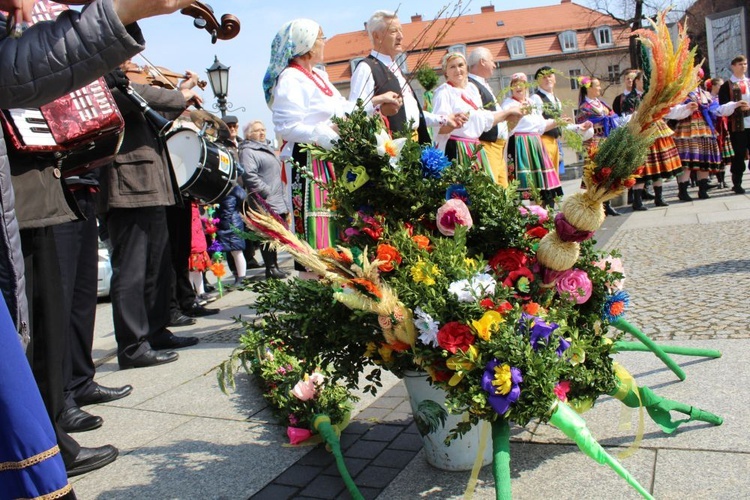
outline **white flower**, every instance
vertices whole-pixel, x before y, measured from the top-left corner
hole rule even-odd
[[[438,347],[437,336],[439,328],[439,323],[430,316],[418,307],[415,310],[416,319],[414,320],[414,324],[420,333],[419,338],[422,343],[426,345],[430,345],[433,347]]]
[[[492,276],[488,274],[482,273],[474,276],[469,280],[465,279],[454,282],[449,286],[449,292],[455,295],[460,302],[472,302],[485,296],[494,295],[495,292],[496,282]]]
[[[389,163],[394,169],[399,170],[398,162],[400,158],[401,150],[406,142],[406,138],[395,139],[391,139],[390,135],[383,129],[375,134],[377,145],[377,151],[380,156],[390,156]]]

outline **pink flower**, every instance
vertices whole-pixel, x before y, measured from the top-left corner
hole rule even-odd
[[[608,272],[613,273],[619,273],[623,275],[625,274],[624,267],[621,259],[616,257],[608,256],[605,258],[597,261],[593,263],[593,265],[603,270],[607,271],[607,264],[609,264],[609,268]],[[615,281],[611,284],[617,289],[622,290],[624,285],[624,278]]]
[[[578,269],[571,269],[563,273],[557,280],[557,291],[562,296],[567,296],[570,300],[574,300],[578,304],[583,304],[591,297],[592,291],[592,282],[585,271]]]
[[[518,207],[521,214],[526,215],[530,213],[538,217],[540,223],[546,222],[549,218],[548,211],[542,207],[538,205],[531,205],[527,207],[522,205]]]
[[[287,435],[289,439],[291,445],[296,445],[301,443],[307,440],[312,436],[312,432],[307,429],[298,428],[290,426],[287,429]]]
[[[454,236],[456,225],[466,226],[467,229],[472,227],[473,221],[468,208],[462,200],[458,199],[450,199],[443,204],[437,211],[437,218],[436,222],[439,232],[446,236]]]
[[[322,374],[318,373],[314,373],[309,376],[306,375],[304,379],[298,382],[291,391],[291,394],[302,401],[307,401],[314,398],[316,396],[318,387],[322,385],[324,378]]]
[[[567,402],[567,395],[570,390],[570,381],[561,381],[554,387],[554,392],[558,399],[564,402]]]

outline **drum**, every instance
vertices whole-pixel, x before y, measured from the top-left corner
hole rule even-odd
[[[185,195],[196,199],[204,203],[210,204],[216,202],[227,194],[235,184],[238,173],[231,154],[223,146],[208,141],[193,130],[185,128],[181,128],[170,133],[166,138],[166,142],[174,173],[181,192]]]

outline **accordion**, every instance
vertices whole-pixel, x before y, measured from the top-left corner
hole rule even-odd
[[[64,176],[76,175],[111,162],[119,149],[123,138],[124,122],[106,82],[101,78],[88,85],[37,109],[25,108],[2,110],[0,116],[10,152],[54,158]],[[32,16],[34,22],[52,20],[68,7],[64,5],[41,0],[34,5]]]

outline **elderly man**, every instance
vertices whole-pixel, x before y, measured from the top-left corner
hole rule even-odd
[[[396,14],[390,11],[381,10],[375,12],[368,21],[366,26],[373,48],[371,54],[360,62],[352,75],[349,100],[363,99],[365,111],[372,111],[374,107],[372,103],[373,97],[392,91],[401,96],[403,104],[394,115],[391,110],[381,109],[382,115],[387,116],[390,132],[402,132],[408,127],[416,136],[419,142],[425,144],[432,143],[427,127],[443,127],[458,128],[467,120],[463,114],[445,116],[433,114],[422,110],[413,90],[405,78],[396,60],[397,56],[403,52],[403,34],[401,24]]]
[[[484,47],[478,47],[469,54],[467,61],[470,73],[468,79],[479,91],[484,109],[495,111],[500,110],[499,105],[487,80],[493,75],[495,64],[490,51]],[[508,131],[506,120],[511,111],[507,111],[496,126],[481,135],[479,139],[483,145],[496,182],[504,187],[508,187],[508,176],[505,155],[505,148],[508,138]]]

